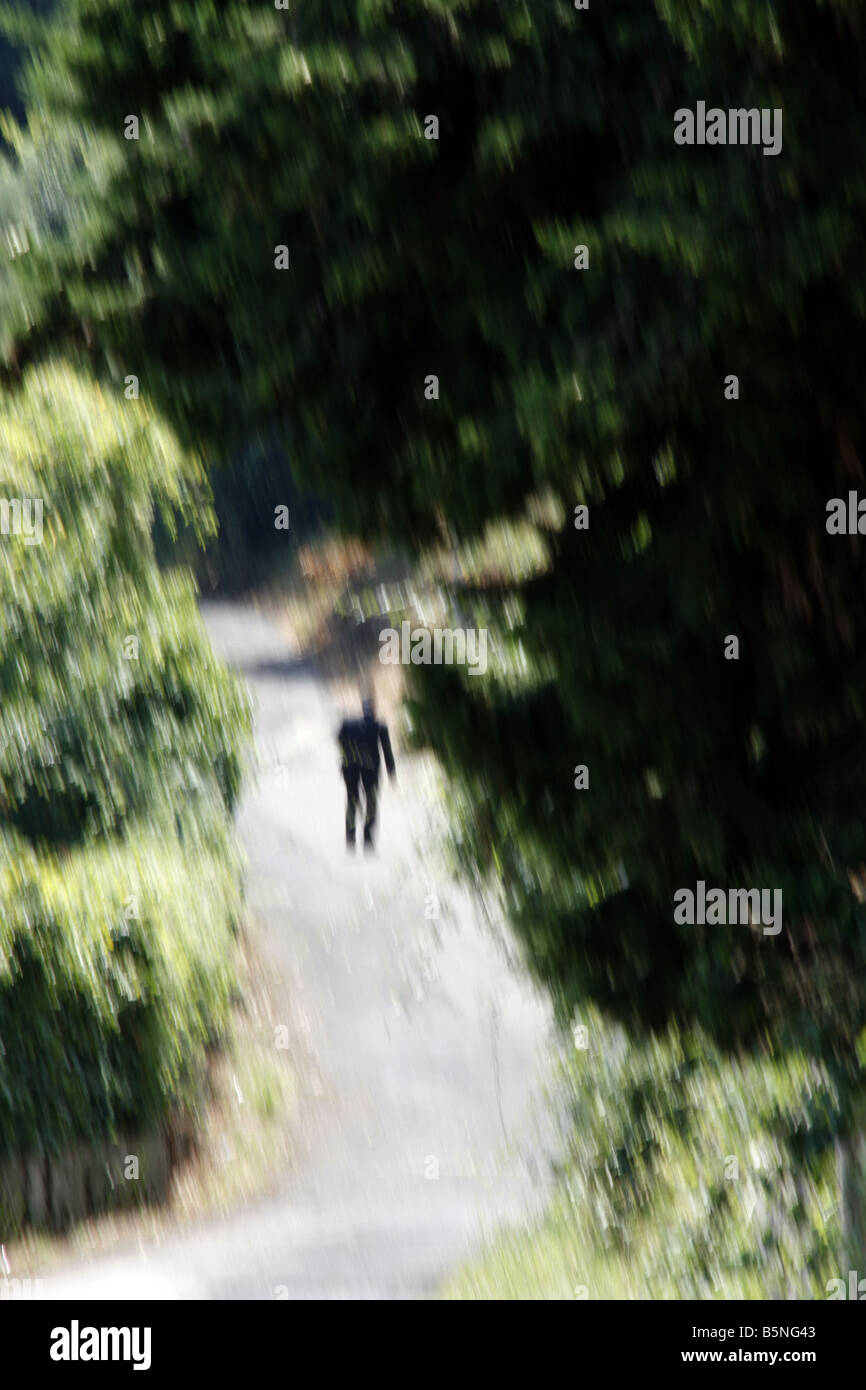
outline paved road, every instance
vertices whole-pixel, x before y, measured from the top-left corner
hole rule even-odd
[[[210,602],[202,608],[215,647],[247,676],[256,702],[258,777],[239,808],[238,825],[249,858],[248,893],[273,991],[292,1035],[303,1042],[298,1156],[278,1195],[206,1224],[185,1228],[170,1239],[60,1271],[45,1281],[48,1298],[270,1299],[429,1298],[446,1275],[474,1251],[484,1231],[525,1218],[541,1201],[548,1168],[544,1152],[549,1139],[539,1112],[550,1023],[548,1009],[509,960],[509,948],[478,921],[472,903],[437,867],[429,809],[434,803],[429,763],[404,757],[398,766],[399,788],[381,792],[381,846],[376,856],[348,857],[342,841],[342,798],[333,735],[341,713],[308,667],[292,658],[285,638],[270,619],[246,605]]]

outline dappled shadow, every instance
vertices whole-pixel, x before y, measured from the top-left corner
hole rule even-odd
[[[312,676],[316,674],[315,661],[310,655],[245,662],[233,664],[235,668],[249,678],[265,678],[290,679],[294,677]]]

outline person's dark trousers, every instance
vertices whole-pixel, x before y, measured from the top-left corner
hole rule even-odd
[[[365,797],[365,815],[364,838],[365,846],[372,847],[373,843],[373,835],[376,821],[377,811],[378,785],[378,774],[364,771],[361,774]]]
[[[347,803],[345,827],[347,844],[354,847],[355,841],[355,828],[359,799],[359,789],[361,770],[357,767],[345,767],[342,771],[347,793]]]

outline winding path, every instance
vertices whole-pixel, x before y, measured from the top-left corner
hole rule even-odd
[[[247,891],[275,1000],[291,1035],[302,1043],[298,1153],[277,1194],[224,1217],[179,1230],[168,1239],[59,1270],[45,1281],[47,1298],[206,1299],[413,1298],[433,1296],[442,1280],[475,1250],[483,1233],[524,1218],[540,1204],[548,1168],[539,1102],[546,1075],[549,1010],[477,915],[469,897],[437,869],[427,807],[431,805],[430,769],[423,759],[398,756],[398,789],[382,788],[380,850],[374,857],[346,855],[342,830],[343,804],[333,734],[341,712],[330,704],[327,689],[304,663],[293,659],[284,636],[270,618],[248,605],[209,601],[201,606],[214,646],[247,677],[256,703],[258,776],[239,808],[238,826],[249,859]]]

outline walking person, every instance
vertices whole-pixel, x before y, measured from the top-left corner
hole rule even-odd
[[[346,788],[347,800],[345,829],[347,849],[354,851],[356,842],[356,821],[362,790],[365,804],[364,845],[366,851],[373,850],[378,800],[378,789],[380,770],[380,749],[389,778],[393,782],[397,775],[387,726],[377,721],[372,697],[363,700],[361,719],[345,719],[339,728],[338,741],[341,751],[341,769]]]

